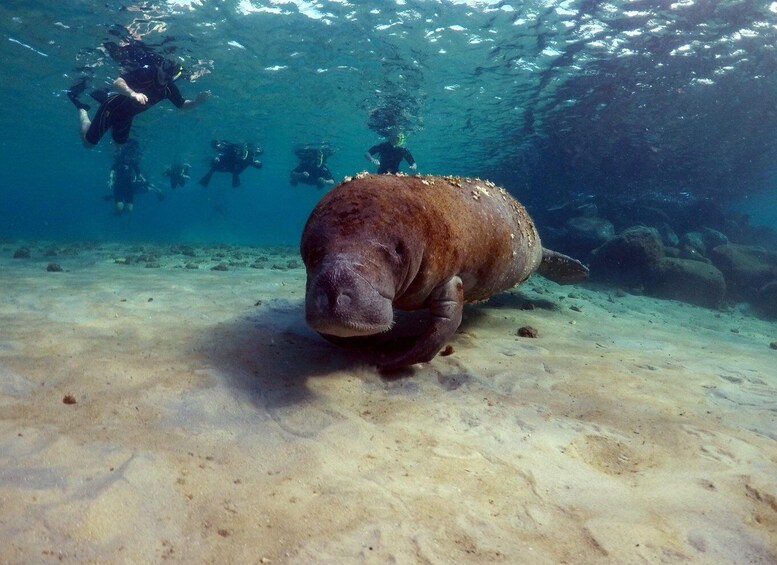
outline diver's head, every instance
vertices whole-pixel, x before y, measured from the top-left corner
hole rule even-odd
[[[183,72],[183,67],[179,62],[172,59],[165,59],[157,66],[159,82],[165,84],[169,82],[173,82],[180,78]]]
[[[120,150],[115,157],[115,162],[124,165],[128,165],[136,161],[136,156],[133,152]]]
[[[142,154],[138,140],[131,138],[124,143],[118,146],[117,151],[117,159],[125,161],[130,161],[141,158]]]
[[[402,132],[397,132],[391,136],[390,141],[393,146],[400,147],[404,146],[405,142],[405,134]]]

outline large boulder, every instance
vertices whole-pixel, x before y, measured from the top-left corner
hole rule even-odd
[[[656,226],[662,239],[662,241],[665,247],[673,247],[677,248],[680,244],[680,239],[674,230],[670,225],[666,223],[660,224],[662,225]]]
[[[695,251],[702,256],[706,255],[707,249],[702,236],[700,232],[686,232],[680,240],[680,245],[681,249],[687,249]]]
[[[704,226],[699,232],[705,245],[706,249],[712,249],[718,246],[730,243],[729,238],[724,234],[719,231]]]
[[[628,286],[645,286],[651,279],[652,274],[663,256],[663,246],[660,235],[656,229],[642,226],[635,226],[625,230],[593,251],[591,261],[591,272],[592,278],[607,282]]]
[[[613,224],[607,220],[596,216],[580,216],[578,217],[570,218],[565,224],[567,238],[574,243],[578,250],[586,254],[605,243],[615,236],[615,230]]]
[[[713,263],[723,274],[726,280],[729,295],[733,298],[746,300],[752,302],[759,290],[767,284],[777,279],[777,252],[757,247],[729,243],[715,247],[709,255]]]
[[[710,308],[719,308],[726,294],[726,284],[723,274],[716,268],[709,264],[694,260],[677,258],[661,258],[653,272],[653,277],[649,289],[649,294],[662,298],[678,300]]]

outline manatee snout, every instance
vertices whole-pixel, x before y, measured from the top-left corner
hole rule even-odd
[[[305,304],[307,324],[319,333],[340,337],[349,337],[371,335],[389,330],[393,321],[392,298],[386,289],[380,289],[379,281],[370,280],[369,274],[363,266],[345,257],[340,256],[324,260],[313,273],[309,273]]]

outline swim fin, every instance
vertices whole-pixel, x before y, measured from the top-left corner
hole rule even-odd
[[[67,90],[67,96],[76,107],[76,108],[80,110],[82,109],[88,111],[90,108],[90,106],[80,101],[79,98],[80,94],[85,90],[87,81],[87,77],[83,77]]]

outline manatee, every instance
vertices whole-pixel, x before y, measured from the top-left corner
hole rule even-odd
[[[503,189],[485,180],[442,176],[375,175],[362,173],[343,181],[324,196],[312,211],[303,231],[300,250],[307,272],[305,307],[306,323],[322,336],[341,343],[389,331],[394,323],[394,309],[407,310],[429,309],[428,325],[410,346],[378,362],[380,369],[392,371],[417,363],[431,361],[461,324],[463,304],[482,301],[527,279],[534,271],[562,284],[583,281],[589,270],[577,260],[543,248],[536,228],[525,208]]]

